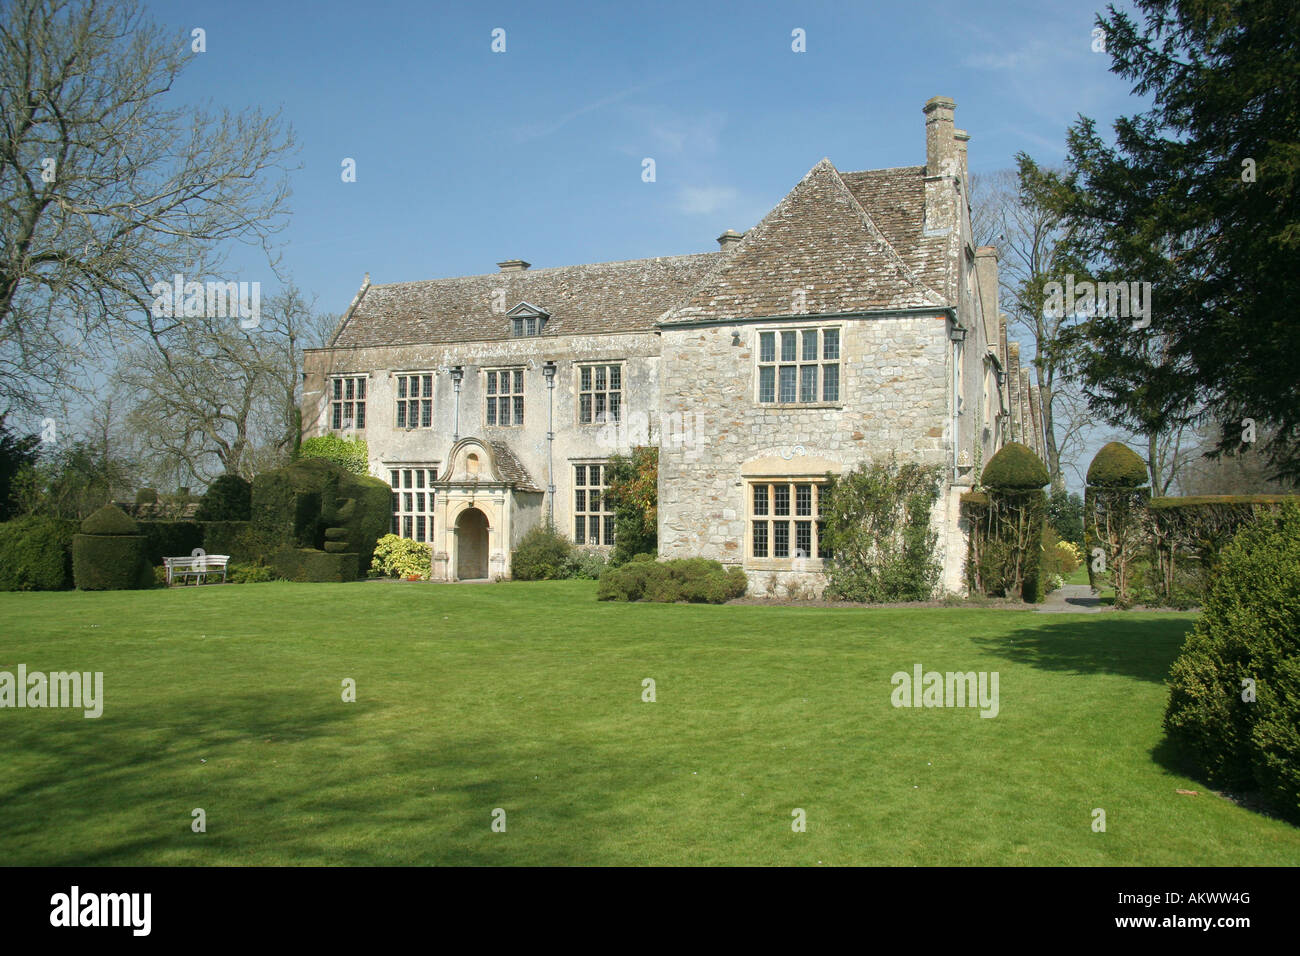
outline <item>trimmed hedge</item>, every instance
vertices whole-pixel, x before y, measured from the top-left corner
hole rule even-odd
[[[1148,484],[1148,473],[1146,463],[1126,445],[1120,442],[1110,442],[1099,450],[1090,464],[1086,477],[1086,486],[1105,488],[1134,488]]]
[[[202,523],[203,535],[203,548],[207,554],[225,554],[230,556],[230,563],[253,564],[265,561],[268,557],[253,536],[251,521],[210,521]]]
[[[984,468],[981,480],[983,485],[993,489],[1017,491],[1037,490],[1047,485],[1050,479],[1047,469],[1035,452],[1027,446],[1016,442],[1009,442],[995,453]]]
[[[1164,718],[1165,730],[1212,782],[1227,788],[1259,788],[1283,815],[1300,821],[1300,503],[1284,503],[1279,513],[1263,515],[1241,531],[1223,554],[1221,568],[1201,615],[1170,672],[1170,698]]]
[[[356,580],[359,576],[358,553],[337,554],[313,549],[287,549],[273,555],[272,564],[276,577],[295,582],[344,582]]]
[[[119,508],[113,505],[105,505],[81,522],[81,532],[73,537],[72,550],[74,583],[79,590],[112,590],[150,588],[155,585],[155,574],[147,556],[147,537],[138,532],[137,524]]]
[[[351,473],[360,476],[368,476],[369,468],[368,445],[365,439],[357,438],[349,441],[331,433],[306,439],[301,442],[298,454],[298,460],[317,459],[327,460],[339,465]]]
[[[138,524],[119,507],[110,504],[102,507],[82,521],[80,528],[81,534],[96,535],[135,535],[139,533]]]
[[[198,523],[191,521],[163,521],[141,520],[136,522],[139,531],[146,539],[145,552],[147,558],[152,565],[162,565],[164,557],[177,557],[190,556],[195,548],[201,548],[208,552],[213,553],[206,547],[204,528]]]
[[[57,590],[71,588],[73,584],[71,551],[72,541],[78,530],[77,521],[48,517],[27,517],[0,524],[0,591]]]
[[[252,486],[250,482],[238,475],[226,473],[216,478],[209,486],[202,498],[195,514],[195,521],[249,521],[251,516],[251,504]]]
[[[719,604],[743,596],[747,589],[748,582],[743,570],[736,566],[726,569],[717,561],[700,558],[674,559],[657,562],[646,555],[638,555],[626,564],[609,568],[600,575],[597,592],[598,600],[709,603]]]

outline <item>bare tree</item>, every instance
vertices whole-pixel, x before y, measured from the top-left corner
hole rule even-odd
[[[276,114],[216,112],[173,105],[171,87],[195,51],[189,37],[170,35],[145,18],[136,0],[12,0],[0,6],[0,405],[31,409],[41,393],[67,383],[81,363],[123,332],[166,333],[178,320],[152,315],[150,287],[177,274],[221,278],[232,244],[243,242],[270,250],[271,236],[283,226],[289,191],[284,160],[293,150],[293,136]]]

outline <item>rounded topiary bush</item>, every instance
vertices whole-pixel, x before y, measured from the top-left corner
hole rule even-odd
[[[1212,782],[1227,788],[1260,789],[1289,819],[1300,819],[1300,505],[1289,503],[1276,514],[1263,516],[1240,532],[1225,551],[1202,614],[1170,671],[1170,695],[1163,723],[1171,739]]]
[[[150,488],[141,488],[136,492],[135,503],[138,505],[150,505],[157,504],[158,500],[158,493],[156,489]]]
[[[73,572],[76,587],[81,590],[114,590],[152,587],[155,583],[153,570],[147,558],[147,538],[139,533],[135,522],[116,506],[106,505],[83,521],[80,533],[74,536],[72,544]]]
[[[1010,442],[993,455],[982,471],[982,483],[990,488],[1016,491],[1041,489],[1050,482],[1049,474],[1041,459],[1028,447],[1018,442]]]
[[[195,516],[196,521],[246,521],[250,519],[251,513],[252,484],[237,474],[223,474],[215,479],[209,486],[202,498]]]
[[[1146,465],[1138,455],[1121,442],[1110,442],[1099,450],[1089,466],[1086,478],[1087,485],[1102,488],[1134,488],[1148,484],[1148,474]]]

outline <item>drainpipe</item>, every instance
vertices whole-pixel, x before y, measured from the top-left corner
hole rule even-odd
[[[951,413],[952,421],[952,451],[951,480],[956,481],[958,477],[959,457],[959,441],[960,437],[959,422],[958,365],[961,358],[960,351],[966,335],[966,329],[962,328],[954,318],[953,327],[950,331],[949,336],[952,346],[952,387],[951,391],[952,399]]]
[[[453,442],[458,441],[459,399],[462,381],[464,373],[462,366],[456,366],[451,369],[451,376],[453,383],[455,394],[455,413]]]
[[[547,437],[548,467],[547,504],[548,525],[554,527],[553,511],[555,488],[553,481],[553,410],[556,363],[548,360],[543,366],[543,372],[548,388],[548,426]]]

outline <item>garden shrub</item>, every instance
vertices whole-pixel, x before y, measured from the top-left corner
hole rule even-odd
[[[299,582],[344,582],[356,580],[359,576],[359,557],[357,553],[333,553],[312,549],[285,549],[272,557],[272,565],[276,578]]]
[[[72,548],[74,581],[79,590],[110,590],[148,588],[155,584],[154,572],[146,553],[147,538],[137,531],[136,523],[115,505],[106,505],[81,522],[81,532],[74,536]]]
[[[268,582],[274,580],[274,573],[272,568],[266,565],[258,564],[237,564],[231,563],[228,567],[228,582],[239,584]]]
[[[430,544],[416,541],[393,534],[388,534],[380,538],[375,548],[370,572],[380,575],[404,579],[413,575],[418,576],[423,580],[428,580],[431,574],[432,548]]]
[[[822,539],[833,555],[825,561],[829,594],[840,600],[870,602],[926,600],[932,596],[942,570],[934,554],[938,535],[930,527],[931,511],[939,495],[940,467],[908,462],[900,464],[894,459],[860,466],[841,476],[829,475],[821,503]]]
[[[69,588],[73,585],[71,554],[72,541],[78,530],[78,522],[71,520],[39,516],[31,516],[0,524],[0,591],[57,590]]]
[[[230,521],[206,521],[201,523],[203,534],[203,548],[207,554],[225,554],[230,556],[231,563],[250,564],[265,564],[269,553],[275,549],[257,543],[253,534],[253,527],[250,521],[228,520]]]
[[[982,495],[985,504],[979,505],[963,496],[963,507],[968,515],[978,512],[978,520],[972,528],[968,575],[985,595],[1016,597],[1031,603],[1040,602],[1045,595],[1043,535],[1046,522],[1047,498],[1042,489],[1049,479],[1046,467],[1032,450],[1022,444],[1011,442],[998,451],[985,466],[981,481],[988,488]]]
[[[226,473],[218,477],[211,483],[200,501],[194,520],[207,522],[222,521],[248,521],[251,517],[252,484],[237,474]]]
[[[1109,584],[1115,591],[1115,606],[1122,608],[1131,606],[1138,597],[1133,576],[1134,564],[1143,557],[1149,538],[1147,511],[1150,489],[1142,485],[1146,480],[1146,467],[1135,453],[1119,442],[1111,442],[1101,449],[1090,464],[1084,502],[1085,544],[1088,560],[1090,582],[1095,589]],[[1103,560],[1104,566],[1099,567],[1097,557]]]
[[[138,520],[136,523],[139,533],[145,537],[145,551],[147,560],[154,566],[163,565],[163,557],[189,557],[195,549],[202,549],[209,553],[222,553],[211,551],[206,547],[204,529],[199,523],[188,521]]]
[[[550,523],[543,521],[528,531],[520,541],[512,556],[511,575],[513,579],[524,581],[561,579],[569,576],[574,550],[573,544]]]
[[[1164,726],[1170,737],[1212,782],[1228,789],[1259,788],[1290,820],[1300,820],[1300,504],[1288,502],[1275,514],[1265,514],[1240,531],[1226,551],[1204,608],[1172,669]]]
[[[590,580],[597,580],[610,563],[603,552],[596,550],[581,548],[574,548],[568,568],[568,576],[572,578]]]
[[[1069,493],[1063,488],[1057,487],[1050,490],[1047,506],[1047,521],[1062,542],[1071,543],[1082,549],[1085,540],[1083,517],[1084,501],[1078,493]]]
[[[152,488],[142,488],[137,491],[134,502],[138,505],[152,505],[157,504],[159,498],[157,490]]]
[[[598,600],[711,603],[718,604],[743,596],[749,585],[742,569],[734,566],[725,570],[718,561],[700,558],[674,559],[659,561],[638,556],[626,564],[607,568],[600,576],[597,593]]]
[[[323,459],[339,465],[349,472],[358,476],[365,476],[369,474],[368,444],[363,438],[357,438],[349,440],[333,434],[328,434],[305,439],[300,446],[298,456],[299,460],[316,459]]]
[[[615,545],[609,560],[614,564],[623,564],[639,553],[652,553],[658,550],[657,531],[658,447],[642,446],[634,449],[630,457],[615,455],[610,458],[606,466],[607,500],[615,512]]]

